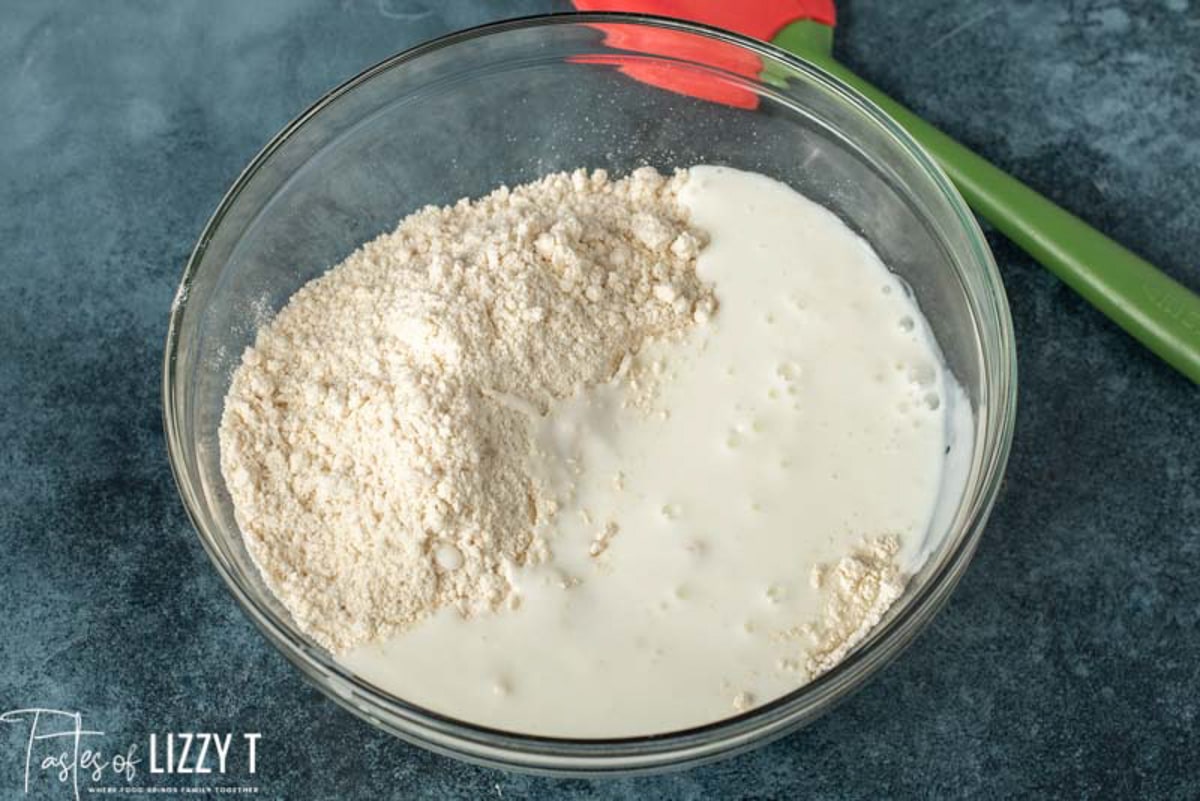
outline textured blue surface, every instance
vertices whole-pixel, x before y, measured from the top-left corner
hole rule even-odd
[[[541,3],[360,1],[109,3],[8,0],[0,11],[0,675],[0,710],[32,705],[79,710],[118,741],[166,730],[262,731],[258,784],[269,798],[618,797],[780,797],[844,798],[1059,795],[1070,797],[1200,797],[1200,395],[1000,237],[990,237],[1012,298],[1023,377],[1016,441],[1008,479],[977,559],[942,616],[882,677],[814,726],[750,754],[689,772],[648,779],[556,782],[466,766],[400,743],[339,710],[305,683],[244,618],[208,563],[183,513],[168,471],[160,422],[160,355],[168,309],[183,263],[207,216],[243,165],[276,130],[328,88],[380,58],[436,35],[492,19],[553,8]],[[843,4],[839,49],[846,62],[939,125],[1196,288],[1200,285],[1200,4],[1186,0],[1131,2],[965,2],[860,0]],[[0,798],[19,798],[22,738],[14,727],[0,727]]]

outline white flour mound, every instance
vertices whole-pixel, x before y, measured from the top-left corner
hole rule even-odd
[[[714,297],[694,273],[703,235],[690,228],[676,196],[687,173],[668,179],[645,167],[616,182],[601,171],[553,174],[533,183],[443,208],[426,207],[299,290],[245,352],[231,382],[220,427],[221,466],[245,540],[268,585],[312,639],[336,652],[399,632],[448,604],[467,616],[499,608],[510,599],[512,568],[544,558],[546,549],[533,532],[538,516],[554,512],[528,477],[529,416],[581,386],[606,382],[624,358],[651,338],[680,333],[714,312]]]
[[[809,677],[814,678],[828,671],[844,659],[875,627],[903,593],[907,581],[896,562],[900,541],[893,535],[884,535],[864,542],[855,552],[843,557],[834,567],[816,571],[814,577],[817,583],[828,585],[829,592],[818,624],[804,627],[811,645],[804,666]]]

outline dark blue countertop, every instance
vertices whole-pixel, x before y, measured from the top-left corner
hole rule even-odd
[[[748,755],[658,778],[558,782],[467,766],[403,744],[348,715],[304,682],[245,619],[205,557],[174,491],[161,432],[160,361],[168,309],[185,259],[205,220],[240,169],[283,124],[329,88],[372,62],[428,38],[496,18],[552,9],[549,4],[384,0],[71,3],[9,0],[0,11],[0,621],[0,712],[29,706],[81,712],[109,750],[166,731],[261,732],[255,777],[139,776],[136,784],[170,786],[256,785],[267,798],[748,797],[1199,797],[1200,769],[1200,394],[999,236],[990,235],[1015,314],[1022,383],[1015,446],[1005,486],[977,558],[946,609],[906,653],[867,688],[811,727]],[[1200,288],[1200,5],[1194,0],[965,3],[858,1],[843,3],[838,49],[847,63],[971,146],[1190,284]],[[27,724],[0,725],[0,798],[21,798]],[[30,797],[69,797],[34,766]]]

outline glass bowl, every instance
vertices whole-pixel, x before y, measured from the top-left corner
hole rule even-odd
[[[164,415],[170,462],[184,502],[206,550],[239,603],[273,643],[325,693],[350,711],[399,737],[460,758],[529,771],[597,774],[685,766],[766,742],[813,720],[862,684],[908,644],[943,604],[973,555],[1000,483],[1012,435],[1016,379],[1011,319],[998,271],[973,216],[941,170],[901,128],[866,100],[822,71],[759,42],[700,26],[655,18],[605,14],[529,18],[469,30],[420,46],[378,64],[329,93],[276,136],[244,171],[217,208],[194,249],[172,309],[164,363]],[[283,606],[269,593],[244,545],[219,468],[218,425],[231,373],[256,331],[295,290],[423,204],[443,203],[579,166],[623,174],[647,162],[663,170],[705,162],[758,171],[783,181],[832,210],[873,245],[887,264],[910,285],[973,409],[975,429],[964,491],[943,496],[928,538],[929,559],[884,621],[836,668],[789,694],[736,717],[685,731],[636,738],[577,740],[539,737],[487,729],[410,704],[356,677],[298,631]]]

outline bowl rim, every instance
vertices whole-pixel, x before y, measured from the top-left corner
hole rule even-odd
[[[586,775],[635,772],[690,765],[735,753],[783,735],[812,720],[861,687],[913,640],[944,604],[972,558],[999,491],[1011,447],[1017,392],[1016,354],[1010,309],[999,271],[976,218],[941,167],[893,118],[860,93],[817,65],[761,41],[710,26],[665,17],[630,13],[595,12],[540,14],[487,23],[426,41],[377,62],[325,93],[272,137],[239,174],[205,225],[189,257],[171,307],[163,361],[163,417],[169,464],[188,516],[216,570],[248,616],[274,646],[327,696],[359,717],[410,742],[472,762],[539,773]],[[437,51],[485,37],[538,28],[616,23],[695,34],[750,51],[762,58],[781,62],[874,121],[909,154],[946,200],[983,270],[986,293],[969,293],[970,297],[991,301],[1000,348],[990,355],[999,360],[986,399],[994,425],[983,433],[993,435],[975,445],[980,451],[979,488],[965,514],[960,537],[913,595],[843,660],[814,680],[752,710],[700,726],[654,735],[580,739],[523,734],[490,728],[448,716],[398,698],[349,672],[304,638],[251,593],[202,521],[204,505],[189,476],[177,371],[181,329],[191,290],[211,240],[235,202],[261,169],[290,138],[335,101],[383,73]],[[971,310],[976,325],[983,309]]]

